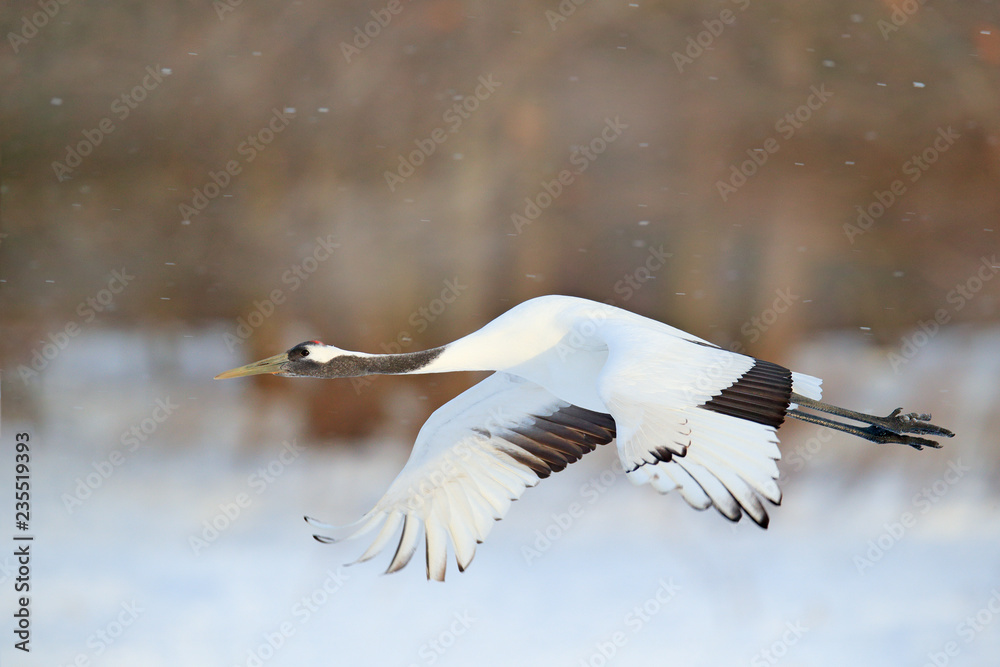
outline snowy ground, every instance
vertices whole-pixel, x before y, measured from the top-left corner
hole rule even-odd
[[[214,383],[207,377],[231,360],[212,343],[191,339],[195,357],[220,359],[160,376],[153,367],[134,375],[143,355],[119,336],[82,339],[45,372],[38,425],[4,412],[4,471],[9,470],[12,433],[29,429],[33,442],[32,654],[13,651],[7,606],[0,658],[5,665],[594,665],[988,665],[1000,654],[1000,508],[995,430],[1000,376],[996,332],[947,332],[894,375],[883,353],[832,338],[800,351],[796,367],[826,377],[827,398],[879,410],[900,406],[935,411],[936,421],[960,432],[941,451],[881,450],[804,425],[782,429],[785,499],[767,531],[689,509],[677,495],[662,497],[611,472],[613,451],[598,452],[527,492],[489,537],[464,575],[451,562],[446,584],[428,583],[418,558],[398,575],[381,576],[391,552],[370,563],[344,568],[367,544],[320,545],[311,539],[304,513],[337,523],[352,521],[373,504],[403,463],[406,451],[377,442],[354,448],[283,450],[279,435],[254,452],[237,444],[250,416],[242,406],[247,383]],[[121,434],[156,414],[157,398],[178,405],[133,452]],[[10,605],[14,560],[6,547],[0,560],[4,605]],[[86,358],[117,358],[118,367],[96,372]],[[90,474],[90,496],[67,505]],[[10,499],[10,474],[5,472],[0,492]],[[224,528],[215,535],[204,528],[213,521]],[[856,474],[863,463],[879,472]]]

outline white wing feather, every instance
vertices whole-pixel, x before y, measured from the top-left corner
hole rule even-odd
[[[505,373],[496,373],[436,410],[420,430],[408,462],[373,509],[354,525],[361,525],[348,538],[356,537],[382,525],[378,535],[358,560],[370,560],[388,544],[402,522],[403,530],[398,549],[387,571],[393,572],[408,564],[417,547],[421,525],[424,529],[428,578],[444,580],[448,541],[452,543],[460,571],[465,569],[473,559],[476,547],[524,490],[615,436],[613,423],[608,415],[587,411],[560,400],[536,384]],[[312,522],[331,531],[338,528]],[[317,536],[322,542],[333,540]]]
[[[779,452],[776,427],[704,408],[705,404],[739,381],[760,362],[752,357],[737,354],[691,338],[680,338],[672,327],[633,326],[631,322],[608,321],[602,326],[599,334],[608,344],[608,358],[598,380],[598,392],[616,422],[619,456],[629,479],[636,484],[648,483],[661,494],[677,489],[691,506],[701,510],[713,505],[727,518],[738,521],[744,510],[758,525],[767,526],[768,516],[757,495],[778,505],[782,496],[777,484]],[[790,373],[790,390],[818,400],[821,380],[797,373]]]
[[[563,309],[565,338],[553,337],[554,348],[516,366],[517,375],[499,371],[435,411],[420,430],[408,462],[374,509],[349,527],[353,538],[379,528],[374,541],[358,560],[368,560],[384,549],[402,525],[402,535],[388,571],[393,572],[410,562],[424,530],[428,578],[444,579],[448,541],[452,543],[460,571],[471,563],[477,546],[525,489],[617,435],[619,456],[631,482],[649,485],[663,494],[676,489],[691,506],[701,510],[714,505],[724,516],[737,521],[745,512],[762,527],[769,521],[760,497],[778,505],[782,495],[777,485],[779,452],[776,432],[792,392],[819,401],[821,380],[720,348],[667,325],[625,311],[566,297],[542,297],[523,304],[466,339],[481,338],[464,349],[469,356],[483,349],[508,352],[517,349],[509,337],[516,313],[540,325],[549,311]],[[557,397],[567,398],[598,411],[583,409]],[[451,360],[457,370],[464,358],[459,354]],[[309,520],[330,532],[341,529]],[[764,412],[747,419],[745,410]]]

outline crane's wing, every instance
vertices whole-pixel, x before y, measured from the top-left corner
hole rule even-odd
[[[359,526],[347,539],[359,536],[382,526],[375,539],[357,562],[369,560],[387,545],[402,524],[400,541],[387,572],[397,571],[410,561],[418,545],[420,526],[424,527],[428,579],[444,580],[448,538],[453,544],[459,569],[464,571],[495,522],[505,515],[512,502],[531,486],[615,437],[615,423],[609,415],[588,410],[563,402],[538,385],[507,373],[497,372],[436,410],[422,427],[406,465],[374,508],[351,527]],[[329,529],[337,529],[308,519],[311,523]],[[334,540],[317,535],[316,539],[326,542]]]
[[[663,494],[676,488],[690,505],[701,510],[713,505],[726,517],[737,522],[745,511],[757,524],[766,527],[769,518],[759,496],[779,505],[782,494],[776,483],[780,454],[776,432],[790,406],[792,392],[819,400],[821,380],[793,372],[778,365],[732,352],[696,339],[678,337],[671,328],[639,327],[611,321],[602,326],[602,335],[608,346],[608,358],[598,380],[598,392],[616,422],[620,459],[629,479],[637,484],[648,483]]]

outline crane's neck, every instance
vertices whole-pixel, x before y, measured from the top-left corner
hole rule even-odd
[[[323,377],[341,378],[374,375],[394,375],[438,373],[459,371],[500,370],[501,366],[493,360],[487,350],[479,350],[479,354],[468,354],[466,350],[456,349],[453,343],[449,345],[416,352],[389,354],[371,354],[359,352],[349,352],[324,363],[318,370]]]
[[[559,309],[544,307],[546,303],[538,303],[538,312],[523,313],[524,304],[497,318],[481,329],[444,346],[423,351],[393,354],[370,354],[335,350],[344,356],[338,359],[331,359],[330,365],[344,365],[343,369],[337,369],[333,377],[345,377],[374,374],[418,374],[463,371],[504,371],[521,368],[555,347],[574,330],[559,315]]]
[[[516,327],[510,322],[498,319],[481,329],[444,346],[430,350],[405,354],[387,355],[393,365],[413,364],[412,369],[404,372],[417,374],[462,371],[510,371],[518,368],[554,348],[565,335],[565,331],[544,323],[534,323],[529,327],[522,326]]]
[[[375,355],[338,350],[340,356],[329,361],[328,366],[341,366],[324,377],[350,377],[374,374],[421,374],[460,371],[497,371],[506,372],[537,384],[562,400],[589,409],[607,412],[607,408],[597,391],[597,379],[608,357],[607,343],[594,334],[597,326],[592,318],[584,319],[577,329],[550,313],[544,311],[529,317],[502,316],[481,329],[444,346],[424,351],[395,354]]]
[[[395,354],[373,354],[340,350],[336,350],[336,354],[318,364],[303,365],[288,374],[296,376],[310,376],[326,378],[339,378],[358,377],[370,375],[397,375],[437,371],[424,370],[436,359],[441,356],[445,348],[439,347],[423,351]]]
[[[498,371],[512,368],[537,354],[542,349],[532,341],[519,340],[510,336],[485,335],[480,331],[443,346],[421,351],[391,354],[374,354],[337,350],[341,353],[323,364],[322,371],[324,377],[354,377],[379,374],[386,375],[421,374],[463,371]]]

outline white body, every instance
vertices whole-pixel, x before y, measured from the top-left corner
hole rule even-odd
[[[610,412],[598,389],[611,346],[636,342],[632,340],[643,332],[668,336],[672,345],[685,340],[705,342],[691,335],[667,325],[612,306],[579,298],[560,296],[543,296],[524,302],[508,311],[477,331],[448,345],[442,356],[418,372],[425,373],[475,369],[503,371],[535,382],[566,402],[595,411]],[[644,354],[658,354],[667,350],[645,350]]]
[[[714,505],[727,517],[737,521],[744,511],[763,526],[768,518],[758,496],[779,503],[776,461],[780,456],[774,427],[703,408],[705,403],[739,381],[757,362],[753,358],[730,352],[668,325],[607,305],[573,297],[545,296],[522,303],[470,335],[447,345],[439,356],[415,373],[494,369],[497,373],[438,409],[421,429],[408,463],[353,537],[385,523],[373,545],[360,559],[368,559],[384,547],[401,524],[405,527],[390,572],[407,564],[417,544],[419,523],[426,527],[428,577],[444,578],[445,547],[449,535],[462,569],[470,562],[476,546],[526,487],[538,482],[538,466],[523,465],[526,454],[518,448],[511,430],[546,428],[545,415],[560,414],[572,405],[613,416],[619,456],[630,482],[650,485],[663,493],[677,488],[688,503],[700,510]],[[792,392],[819,400],[820,380],[792,372]],[[345,353],[328,346],[328,356]]]

